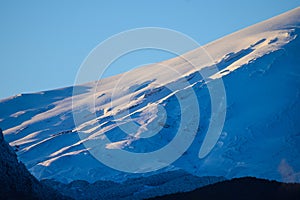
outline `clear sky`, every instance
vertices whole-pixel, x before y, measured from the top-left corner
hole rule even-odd
[[[249,1],[235,0],[155,0],[148,1],[138,0],[124,0],[88,1],[80,0],[76,1],[70,0],[37,1],[29,0],[24,1],[8,0],[0,0],[0,60],[1,88],[0,99],[20,93],[34,92],[73,85],[78,68],[83,60],[96,45],[114,34],[130,29],[142,27],[162,27],[177,30],[191,37],[201,44],[205,44],[233,32],[300,6],[300,0],[253,0]],[[133,67],[147,63],[156,62],[173,57],[169,53],[150,51],[147,53],[130,55],[126,58],[122,59],[113,66],[107,76],[126,71]]]

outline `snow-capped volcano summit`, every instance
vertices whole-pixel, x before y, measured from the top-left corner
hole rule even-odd
[[[171,142],[176,136],[183,115],[179,97],[186,102],[192,101],[191,89],[196,95],[201,120],[194,121],[194,113],[186,113],[190,124],[198,125],[194,140],[181,157],[169,166],[153,173],[158,173],[179,168],[197,176],[221,176],[228,177],[253,176],[289,182],[300,182],[300,78],[300,58],[299,54],[300,44],[300,7],[284,14],[227,36],[204,46],[205,51],[210,55],[211,59],[207,59],[207,55],[203,55],[203,48],[196,49],[183,55],[196,65],[194,69],[187,68],[188,63],[178,57],[159,63],[142,67],[127,73],[103,79],[99,81],[76,86],[30,94],[23,94],[0,100],[0,125],[4,132],[5,138],[16,150],[19,158],[38,179],[53,179],[64,182],[75,180],[86,180],[92,182],[98,180],[117,180],[141,175],[122,172],[111,168],[103,164],[92,155],[93,146],[86,147],[85,143],[102,141],[105,135],[111,142],[106,144],[105,148],[112,151],[119,149],[133,153],[144,153],[157,151]],[[197,157],[213,115],[211,108],[212,103],[206,83],[222,79],[226,93],[226,117],[221,135],[211,152],[202,158]],[[84,120],[78,127],[74,123],[74,112],[81,112],[91,99],[95,99],[95,108],[86,113],[80,113]],[[205,81],[198,72],[205,72],[209,74],[211,69],[216,66],[220,71],[211,74]],[[188,80],[189,86],[175,91],[169,90],[181,84],[184,80]],[[177,72],[178,76],[170,75],[170,70],[164,70],[163,66],[167,66]],[[130,134],[123,132],[124,128],[133,130]],[[80,91],[73,96],[74,87]],[[184,127],[185,132],[189,133],[190,127]],[[84,138],[80,137],[79,132],[86,134]],[[149,169],[146,163],[143,169]],[[186,112],[191,111],[189,105]]]

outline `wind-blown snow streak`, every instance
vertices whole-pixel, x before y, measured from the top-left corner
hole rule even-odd
[[[195,175],[204,176],[210,175],[231,177],[248,176],[300,182],[300,117],[299,92],[300,78],[299,57],[300,7],[289,12],[220,39],[204,46],[207,52],[211,55],[213,62],[209,60],[196,49],[184,55],[198,65],[197,70],[208,73],[211,81],[222,78],[227,92],[227,115],[223,132],[215,148],[204,158],[198,159],[199,148],[203,142],[213,138],[204,138],[211,116],[210,107],[211,103],[205,82],[196,71],[188,70],[187,63],[179,57],[159,63],[139,68],[127,73],[103,79],[99,83],[93,82],[77,86],[82,91],[76,96],[78,100],[74,110],[79,113],[94,96],[86,95],[94,89],[97,98],[96,109],[83,114],[87,121],[76,129],[72,116],[72,87],[38,93],[17,95],[0,101],[0,125],[4,131],[5,137],[16,150],[20,159],[38,179],[51,178],[65,182],[80,179],[92,182],[98,180],[117,180],[141,175],[135,174],[127,174],[110,169],[93,158],[75,131],[79,129],[87,134],[85,141],[100,139],[104,134],[113,142],[105,146],[109,149],[121,148],[133,152],[147,152],[156,150],[167,144],[172,140],[180,122],[180,110],[177,99],[167,87],[187,79],[197,95],[201,115],[200,126],[194,142],[185,154],[170,167],[153,173],[181,168]],[[130,135],[125,135],[119,127],[120,124],[124,126],[129,123],[136,123],[140,129]],[[293,173],[282,173],[283,160]],[[211,73],[211,68],[216,65],[219,69],[219,73]],[[120,79],[122,87],[114,91],[115,85]],[[157,130],[158,134],[152,136],[147,130]],[[170,68],[181,76],[170,75]],[[207,149],[201,149],[199,154],[206,154]],[[91,113],[96,113],[97,119],[91,118]],[[125,99],[131,98],[129,105]],[[121,113],[129,109],[125,116]],[[114,93],[113,103],[110,96]],[[162,106],[167,112],[161,112]],[[188,94],[182,98],[189,99]],[[180,92],[185,93],[183,88]]]

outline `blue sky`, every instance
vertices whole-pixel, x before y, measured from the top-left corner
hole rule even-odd
[[[0,99],[20,93],[34,92],[73,85],[77,71],[84,59],[95,46],[109,37],[120,32],[130,29],[144,27],[160,27],[172,29],[183,33],[191,37],[201,44],[205,44],[233,32],[300,6],[300,0],[254,0],[250,1],[232,0],[212,0],[208,1],[196,0],[184,0],[144,1],[138,0],[134,1],[82,1],[63,0],[49,1],[29,1],[0,0],[0,60],[1,88]],[[119,60],[112,66],[106,76],[123,72],[142,64],[156,62],[173,57],[173,55],[159,51],[149,50],[146,52],[133,54]]]

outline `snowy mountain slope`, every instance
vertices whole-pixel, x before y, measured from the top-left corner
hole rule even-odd
[[[289,12],[230,35],[204,46],[212,59],[208,59],[200,48],[183,55],[197,65],[197,69],[191,68],[187,62],[179,57],[159,63],[139,68],[127,73],[85,84],[75,87],[80,90],[74,98],[76,100],[72,111],[72,97],[73,87],[30,94],[23,94],[1,100],[0,105],[0,126],[4,131],[5,137],[16,150],[20,159],[38,179],[51,178],[64,182],[75,180],[86,180],[92,182],[98,180],[123,180],[129,177],[138,177],[142,174],[130,174],[112,169],[101,163],[92,156],[83,143],[100,140],[106,135],[112,142],[106,145],[107,150],[121,149],[137,153],[154,151],[168,144],[175,136],[182,115],[176,94],[180,94],[184,101],[192,101],[189,89],[181,82],[188,80],[199,101],[200,119],[198,132],[193,143],[181,158],[168,167],[150,174],[179,168],[198,176],[223,176],[227,177],[252,176],[289,182],[294,181],[300,182],[300,126],[299,83],[300,13],[300,7]],[[202,159],[197,157],[210,121],[210,97],[205,82],[197,71],[210,74],[208,81],[213,82],[222,78],[226,89],[227,111],[223,132],[212,152]],[[95,108],[83,113],[84,121],[79,127],[74,126],[73,112],[81,112],[95,96]],[[125,134],[120,127],[137,123],[138,127],[132,127],[132,135]],[[82,141],[77,131],[85,132],[86,136]],[[213,66],[217,66],[220,72],[212,73]],[[160,133],[153,136],[150,129]],[[176,93],[167,88],[177,88]],[[97,118],[93,118],[91,114],[96,114]],[[192,116],[189,123],[193,123]]]

